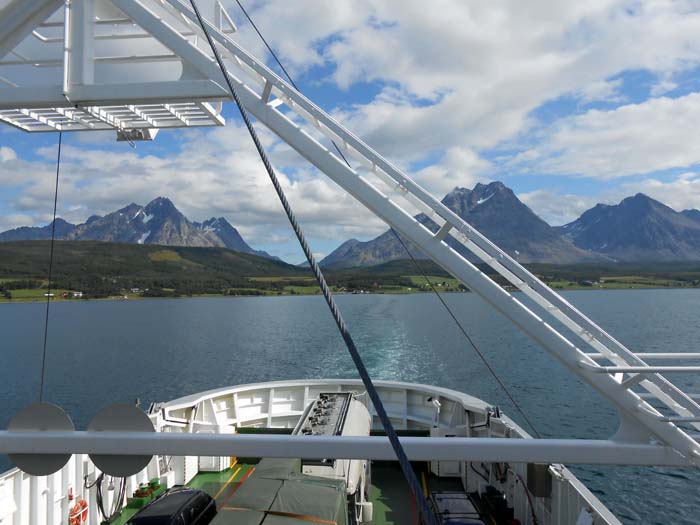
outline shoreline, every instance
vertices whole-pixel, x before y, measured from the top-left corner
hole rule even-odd
[[[54,298],[50,303],[78,303],[102,301],[124,302],[143,301],[158,299],[185,299],[208,298],[234,299],[247,298],[286,297],[308,297],[321,295],[320,291],[316,293],[245,294],[238,295],[234,294],[197,294],[187,295],[153,296],[145,297],[138,295],[115,296],[99,298],[84,298],[76,299]],[[629,286],[593,287],[579,286],[581,287],[552,288],[555,292],[578,291],[612,291],[635,290],[698,290],[700,286]],[[433,294],[432,290],[418,290],[414,291],[388,291],[384,292],[366,291],[361,293],[343,292],[333,292],[333,296],[360,295],[408,295]],[[0,305],[7,304],[46,304],[46,298],[21,298],[9,299],[0,298]],[[451,294],[473,293],[469,291],[449,290],[439,290],[439,294]],[[522,293],[517,289],[507,289],[512,293]]]

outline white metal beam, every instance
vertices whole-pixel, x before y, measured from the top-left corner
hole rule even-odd
[[[213,37],[233,55],[236,63],[247,71],[252,69],[258,82],[262,77],[264,83],[272,82],[288,106],[336,143],[349,155],[359,160],[382,180],[435,221],[446,221],[453,224],[455,232],[452,236],[522,291],[540,307],[546,316],[551,316],[570,330],[575,338],[601,352],[620,366],[629,365],[645,366],[644,361],[598,326],[492,242],[437,200],[398,169],[270,70],[267,66],[248,53],[232,40],[219,32],[210,23],[206,22]],[[683,415],[700,415],[700,406],[660,374],[649,374],[641,385],[671,408]],[[180,0],[165,0],[172,6],[192,21],[197,21],[191,9]]]
[[[212,456],[320,458],[395,460],[396,456],[387,438],[383,437],[262,435],[256,434],[229,434],[128,432],[89,432],[85,431],[67,432],[18,432],[0,431],[0,454],[63,454],[68,453],[134,455]],[[616,442],[605,440],[478,438],[438,437],[403,437],[399,440],[411,461],[441,460],[454,461],[628,465],[691,466],[689,462],[671,448],[659,445]]]
[[[31,33],[34,28],[43,22],[63,5],[63,0],[14,0],[0,12],[0,59],[8,53],[27,36]]]
[[[25,86],[6,88],[0,88],[0,109],[31,108],[66,107],[70,107],[70,104],[63,95],[63,86],[59,84],[54,85],[38,86]]]
[[[591,345],[619,365],[646,366],[642,360],[586,317],[519,264],[377,153],[298,92],[234,42],[207,23],[214,38],[234,56],[234,62],[253,70],[265,83],[272,82],[290,108],[322,132],[339,141],[340,146],[395,189],[398,197],[405,197],[434,220],[451,222],[457,230],[453,236],[519,288],[542,309],[545,316],[551,316],[569,329],[575,339],[568,339],[532,310],[506,292],[504,297],[493,289],[494,283],[438,238],[427,238],[428,230],[416,221],[388,195],[381,194],[372,184],[354,184],[357,173],[346,168],[332,153],[312,139],[302,126],[294,123],[291,130],[288,118],[276,111],[242,82],[234,77],[243,93],[244,103],[249,110],[295,149],[374,212],[418,245],[424,252],[468,286],[479,293],[570,368],[599,390],[631,418],[624,419],[639,422],[658,437],[678,447],[696,458],[700,457],[698,445],[681,430],[671,425],[661,426],[647,415],[652,409],[609,374],[600,374],[598,380],[590,370],[577,369],[574,364],[588,359],[575,344]],[[682,416],[700,416],[700,406],[661,375],[649,373],[641,385]],[[193,20],[192,10],[180,0],[165,0],[182,14]],[[462,262],[453,261],[455,254]],[[329,154],[336,162],[328,161]],[[643,439],[644,430],[638,436]],[[396,215],[392,207],[398,208]]]
[[[700,353],[692,352],[669,352],[667,353],[635,353],[639,358],[647,360],[653,360],[657,359],[664,360],[695,360],[700,359]],[[593,359],[602,359],[607,358],[605,354],[599,353],[588,353],[587,356]]]
[[[498,285],[489,277],[443,241],[435,238],[433,233],[390,198],[373,186],[307,133],[300,132],[298,125],[276,109],[263,102],[259,95],[235,77],[231,76],[245,108],[303,156],[373,212],[418,246],[437,263],[482,297],[569,368],[604,395],[623,412],[629,413],[631,419],[638,422],[659,439],[692,456],[694,461],[700,461],[698,444],[677,427],[667,422],[661,422],[646,411],[640,410],[645,403],[634,393],[624,388],[610,375],[596,373],[581,367],[579,363],[587,358],[582,351],[517,298]]]
[[[205,101],[200,102],[195,103],[203,113],[204,112],[210,119],[214,120],[217,124],[222,126],[226,124],[224,117],[209,103]]]
[[[111,0],[113,4],[126,14],[140,26],[182,59],[184,67],[190,66],[196,70],[205,78],[215,79],[223,81],[221,72],[212,75],[211,65],[219,71],[212,58],[191,43],[180,33],[138,0]]]
[[[184,80],[133,84],[129,83],[103,84],[97,84],[86,86],[74,86],[71,101],[75,103],[105,106],[106,105],[137,105],[163,103],[185,102],[195,100],[218,100],[231,98],[217,82],[207,79],[199,80]],[[0,100],[0,108],[8,107],[4,102]]]

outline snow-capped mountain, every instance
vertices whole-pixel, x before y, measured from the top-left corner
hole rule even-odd
[[[557,263],[590,262],[603,259],[597,254],[577,247],[570,240],[563,237],[517,198],[513,191],[500,182],[493,182],[489,184],[477,184],[473,189],[455,188],[442,199],[443,204],[476,228],[519,261],[525,263],[538,262]],[[368,266],[408,258],[405,249],[390,230],[372,240],[365,242],[352,239],[342,244],[321,262],[323,266],[341,268],[356,266]],[[423,224],[435,226],[425,216],[417,216]],[[412,247],[413,256],[424,258],[423,254]],[[454,248],[462,252],[462,247],[453,241]],[[412,245],[405,240],[407,247]]]
[[[144,206],[132,203],[125,207],[103,216],[92,215],[85,223],[74,225],[60,219],[56,219],[56,238],[62,240],[91,240],[120,243],[204,247],[224,247],[237,251],[273,258],[265,252],[253,249],[242,237],[238,231],[224,217],[212,218],[200,224],[187,219],[168,198],[158,197]],[[51,235],[51,224],[41,227],[22,227],[0,233],[0,241],[11,241],[49,239]]]

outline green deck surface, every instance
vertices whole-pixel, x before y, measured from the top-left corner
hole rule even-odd
[[[370,496],[370,500],[373,504],[373,525],[415,525],[419,523],[416,506],[399,465],[395,463],[374,462],[372,466]],[[428,473],[427,464],[415,464],[414,468],[419,479],[425,479],[428,494],[433,491],[463,491],[461,481],[457,478],[440,478]]]
[[[126,523],[139,509],[124,508],[120,514],[116,519],[111,522],[112,525],[122,525]]]
[[[204,491],[216,499],[217,508],[221,508],[225,503],[233,494],[241,483],[254,469],[255,465],[248,463],[238,463],[233,467],[221,472],[199,472],[187,485]],[[139,509],[124,508],[118,517],[112,521],[110,525],[125,525],[128,521]]]
[[[370,500],[373,504],[373,525],[412,525],[417,523],[415,504],[412,499],[407,484],[399,467],[390,464],[378,463],[372,465],[370,495]]]

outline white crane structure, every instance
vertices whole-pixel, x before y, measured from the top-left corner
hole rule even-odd
[[[667,378],[667,374],[700,372],[700,366],[647,364],[668,359],[698,359],[700,353],[639,354],[627,348],[392,164],[243,48],[234,40],[235,25],[218,2],[213,22],[206,22],[246,110],[317,168],[534,339],[540,346],[614,405],[620,414],[620,430],[608,440],[523,440],[516,445],[486,438],[473,441],[425,438],[425,445],[406,440],[408,456],[495,460],[504,453],[510,461],[593,462],[620,464],[699,465],[700,395],[686,393]],[[231,98],[192,9],[180,0],[13,0],[0,14],[0,87],[0,120],[28,132],[115,130],[121,140],[151,139],[160,128],[225,125],[220,105]],[[385,438],[329,438],[309,444],[299,436],[273,436],[258,440],[243,436],[152,434],[112,429],[77,431],[51,427],[42,432],[37,428],[0,430],[0,452],[14,455],[85,453],[129,456],[168,453],[195,455],[263,455],[282,446],[291,458],[317,453],[320,445],[327,457],[359,458],[386,457],[390,453]],[[508,291],[450,245],[456,242],[522,293]],[[352,164],[348,165],[333,149],[333,142]],[[415,218],[419,212],[431,220],[433,227]]]

